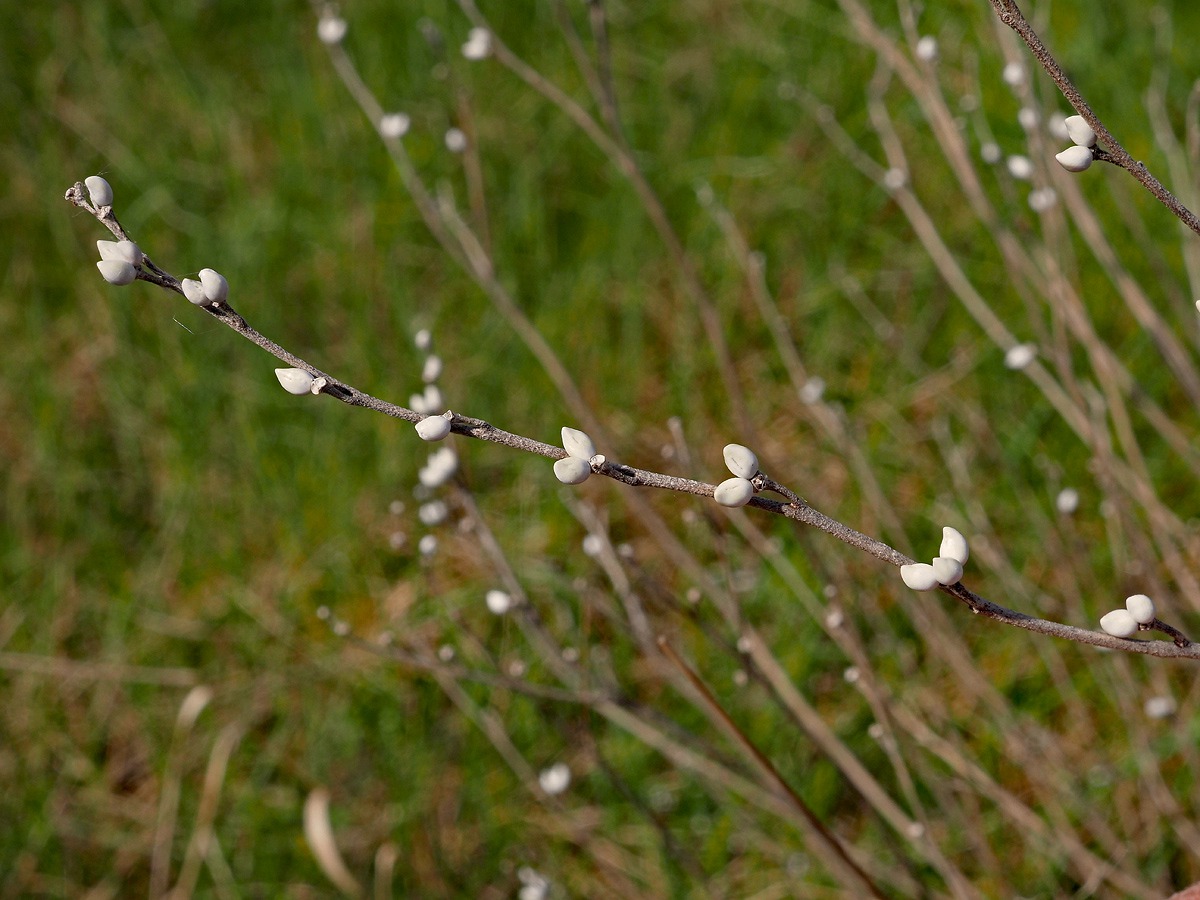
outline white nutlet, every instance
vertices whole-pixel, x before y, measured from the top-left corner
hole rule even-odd
[[[969,545],[963,534],[951,526],[944,526],[943,531],[943,537],[939,550],[939,556],[955,559],[961,564],[965,564],[969,557]]]
[[[195,305],[202,306],[209,302],[204,292],[202,284],[196,280],[186,278],[179,282],[184,295],[189,302]]]
[[[728,469],[734,475],[744,479],[751,479],[759,472],[759,464],[756,454],[748,448],[739,444],[727,444],[723,450],[723,456]]]
[[[900,567],[901,576],[906,586],[917,591],[930,591],[939,583],[933,566],[926,563],[915,563]]]
[[[1083,172],[1091,166],[1094,158],[1092,149],[1084,146],[1074,145],[1055,155],[1056,161],[1066,170],[1074,173]]]
[[[451,421],[444,416],[439,415],[426,418],[417,423],[415,427],[418,434],[423,440],[433,442],[442,440],[451,432]]]
[[[1102,630],[1113,636],[1121,638],[1127,638],[1139,631],[1139,623],[1128,609],[1115,609],[1106,614],[1101,618],[1100,623]]]
[[[1067,135],[1076,145],[1089,148],[1094,147],[1097,141],[1097,136],[1091,125],[1081,115],[1071,115],[1064,120]]]
[[[96,265],[104,279],[111,284],[120,286],[127,285],[136,280],[137,273],[136,269],[129,261],[110,259],[98,261]]]
[[[1127,610],[1138,624],[1147,625],[1154,621],[1156,614],[1154,603],[1147,595],[1137,594],[1126,598],[1125,605]]]
[[[84,184],[88,191],[92,204],[97,207],[112,206],[114,198],[112,188],[104,178],[98,175],[93,175],[86,178]]]
[[[958,559],[946,556],[938,556],[933,559],[931,566],[938,583],[949,586],[957,583],[962,579],[963,569],[962,562]]]
[[[113,260],[124,261],[136,266],[143,262],[144,255],[134,242],[126,240],[117,242],[97,240],[97,247],[102,260]]]
[[[748,479],[738,476],[723,481],[715,488],[714,498],[718,504],[731,508],[741,507],[747,504],[754,494],[754,486]]]
[[[555,461],[553,468],[555,476],[562,483],[572,485],[580,484],[587,480],[592,472],[590,462],[571,456]]]
[[[275,373],[280,385],[288,392],[295,395],[302,395],[309,393],[315,379],[309,372],[296,368],[275,368]]]
[[[221,274],[210,268],[204,268],[199,271],[199,279],[207,299],[210,303],[219,304],[226,302],[229,290],[228,282]]]
[[[561,428],[562,444],[570,457],[589,462],[597,453],[593,440],[585,433],[579,430],[567,427]]]

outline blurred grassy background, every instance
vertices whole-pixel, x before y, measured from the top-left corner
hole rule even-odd
[[[739,895],[803,870],[802,842],[784,833],[775,847],[738,845],[738,816],[638,742],[577,709],[473,688],[535,765],[572,761],[578,833],[559,833],[433,680],[350,647],[314,615],[325,604],[366,638],[398,623],[432,648],[474,631],[500,666],[523,655],[521,637],[480,602],[494,580],[470,538],[445,530],[440,555],[421,563],[412,487],[426,451],[407,426],[335,403],[291,398],[274,384],[274,361],[194,309],[145,285],[109,288],[92,266],[101,227],[60,199],[68,185],[98,171],[114,185],[119,218],[158,264],[181,276],[211,265],[230,279],[233,305],[262,333],[363,390],[401,402],[421,384],[412,333],[428,326],[448,367],[441,384],[453,409],[552,443],[568,415],[546,376],[478,289],[429,237],[377,138],[334,75],[303,3],[126,2],[29,5],[0,32],[3,198],[0,204],[0,450],[4,461],[0,609],[0,891],[8,896],[143,896],[177,711],[190,683],[212,685],[214,700],[179,753],[181,804],[172,871],[179,872],[217,734],[237,735],[214,822],[231,878],[201,872],[198,895],[323,896],[333,892],[303,841],[299,811],[310,788],[329,784],[342,852],[362,879],[382,842],[400,847],[396,896],[512,896],[523,863],[550,873],[570,895],[609,892],[576,853],[581,833],[607,835],[648,867],[639,882],[647,893]],[[959,308],[886,193],[859,175],[778,84],[802,83],[871,149],[863,91],[875,68],[831,3],[686,2],[612,7],[615,71],[630,140],[717,299],[769,472],[845,523],[881,531],[850,470],[801,412],[717,227],[695,201],[695,185],[708,182],[767,260],[768,278],[806,365],[823,379],[906,527],[890,541],[931,551],[936,530],[968,502],[987,509],[1009,562],[1047,594],[996,598],[1036,613],[1103,612],[1138,582],[1113,554],[1087,452]],[[632,190],[564,117],[490,63],[469,64],[456,53],[469,25],[452,2],[349,3],[347,49],[385,105],[413,115],[409,152],[429,182],[463,183],[440,138],[469,97],[482,153],[500,278],[557,351],[619,442],[615,458],[719,481],[721,444],[739,437],[700,327]],[[1180,121],[1197,64],[1195,4],[1101,6],[1056,2],[1044,34],[1132,153],[1158,167],[1141,97],[1156,58],[1179,73],[1166,95]],[[465,478],[540,606],[572,610],[580,582],[601,585],[546,462],[459,440]],[[701,505],[669,496],[653,500],[715,571],[745,569],[744,611],[834,727],[871,767],[884,766],[866,703],[840,680],[846,661],[723,526],[681,522]],[[1089,719],[1116,677],[1181,693],[1196,681],[1191,668],[1063,648],[1070,684],[1040,656],[1042,642],[952,611],[979,669],[1020,716],[1056,731],[1066,702]],[[893,572],[823,538],[761,520],[816,591],[834,584],[884,678],[955,701],[955,680],[927,660]],[[869,850],[890,840],[857,811],[833,769],[753,688],[736,687],[737,661],[697,628],[686,647],[813,806]],[[985,233],[946,181],[913,101],[892,109],[912,142],[913,180],[961,262],[999,310],[1019,322],[1023,307]],[[983,1],[933,5],[921,21],[951,56],[978,64],[983,110],[1005,148],[1023,144]],[[1100,332],[1190,434],[1197,424],[1140,329],[1081,265]],[[581,84],[546,3],[485,6],[508,44],[578,96]],[[1137,246],[1128,210],[1154,235],[1174,233],[1169,216],[1107,169],[1082,184],[1118,245]],[[1195,342],[1178,250],[1168,241],[1121,259]],[[1133,751],[1121,725],[1096,712],[1095,774],[1075,786],[1081,803],[1105,808]],[[581,495],[608,508],[614,534],[643,554],[646,577],[681,593],[686,587],[624,511],[615,485],[589,483]],[[1193,525],[1197,490],[1167,449],[1147,436],[1148,460],[1173,508]],[[640,681],[628,647],[611,651],[630,692],[701,732],[710,726],[659,685]],[[1045,860],[1003,858],[998,865],[1026,895],[1054,895],[1076,886]],[[1182,699],[1180,714],[1149,736],[1162,760],[1191,752],[1200,724]],[[1146,869],[1148,884],[1200,876],[1196,860],[1168,836]],[[1019,234],[1039,230],[1023,196],[998,174],[986,185]],[[1003,781],[1003,723],[981,717],[966,726]],[[946,441],[967,455],[976,495],[961,498],[944,474]],[[691,471],[661,458],[675,415],[698,456]],[[630,794],[652,805],[688,853],[667,851]],[[1082,490],[1081,514],[1067,523],[1053,516],[1053,496],[1066,484]],[[853,280],[892,330],[876,332],[843,290]],[[1193,767],[1181,763],[1171,787],[1190,817]],[[418,24],[435,22],[450,51],[442,69]],[[989,596],[988,570],[976,569],[967,584]],[[947,837],[951,853],[970,854],[972,837]],[[1175,29],[1156,52],[1154,25]],[[895,9],[876,2],[881,20],[894,27]],[[1003,832],[981,811],[980,832]]]

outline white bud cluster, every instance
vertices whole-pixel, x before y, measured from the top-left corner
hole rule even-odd
[[[964,536],[957,530],[949,526],[945,526],[938,556],[934,557],[931,563],[917,563],[901,566],[901,577],[907,587],[919,591],[929,591],[940,585],[951,585],[960,581],[963,573],[963,567],[969,556],[969,546]]]
[[[714,492],[714,498],[718,504],[731,508],[736,508],[746,505],[754,495],[755,489],[752,480],[759,472],[759,464],[756,454],[748,448],[739,444],[728,444],[723,449],[723,455],[727,467],[734,477],[727,479],[717,486]]]
[[[1103,631],[1115,637],[1128,638],[1138,632],[1142,626],[1147,626],[1155,621],[1156,613],[1154,602],[1145,594],[1134,594],[1125,599],[1125,609],[1114,609],[1101,617],[1100,624]]]
[[[1094,149],[1097,139],[1096,132],[1082,116],[1074,115],[1066,118],[1064,122],[1067,133],[1074,144],[1055,155],[1055,159],[1067,171],[1075,173],[1084,171],[1090,167],[1094,159]]]

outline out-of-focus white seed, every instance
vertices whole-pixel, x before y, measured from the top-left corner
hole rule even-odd
[[[1022,64],[1014,61],[1007,64],[1002,71],[1002,77],[1004,82],[1010,86],[1016,86],[1022,83],[1025,79],[1025,70]]]
[[[1055,155],[1055,159],[1065,170],[1075,173],[1082,172],[1088,169],[1092,164],[1094,157],[1092,149],[1088,147],[1077,145],[1073,145]]]
[[[569,767],[564,763],[559,762],[539,772],[539,784],[545,793],[551,796],[560,794],[566,790],[570,783],[571,775]]]
[[[210,268],[200,269],[199,278],[206,297],[210,303],[217,304],[224,303],[228,297],[229,287],[227,280],[221,274]]]
[[[1028,157],[1021,155],[1014,155],[1007,158],[1007,167],[1012,177],[1021,180],[1026,180],[1030,179],[1033,173],[1033,167],[1031,162]]]
[[[404,113],[391,113],[383,115],[380,119],[378,127],[381,136],[388,139],[397,139],[403,137],[409,130],[411,123],[410,117]]]
[[[963,534],[951,526],[943,526],[943,536],[939,551],[940,556],[957,560],[961,564],[965,564],[969,557],[969,545]]]
[[[486,28],[475,27],[470,30],[467,41],[462,46],[461,50],[464,58],[474,61],[480,60],[487,57],[491,51],[491,34]]]
[[[418,434],[423,440],[433,442],[443,440],[451,431],[451,421],[442,415],[438,415],[425,418],[417,423],[415,427]]]
[[[438,541],[435,535],[430,534],[426,534],[418,541],[418,550],[421,555],[427,557],[432,555],[436,552],[438,545]]]
[[[295,395],[301,395],[309,393],[315,378],[307,371],[296,368],[275,368],[275,373],[280,385],[288,392]]]
[[[204,292],[200,282],[192,279],[184,278],[180,283],[181,288],[187,300],[194,305],[202,306],[209,302]]]
[[[1048,118],[1046,124],[1048,133],[1057,141],[1069,140],[1070,136],[1066,124],[1066,119],[1061,113],[1055,113]]]
[[[962,562],[958,559],[946,556],[938,556],[931,561],[935,577],[940,584],[945,585],[955,584],[961,580],[963,572]]]
[[[592,472],[590,463],[586,460],[570,456],[556,461],[553,466],[555,476],[562,483],[571,485],[580,484],[587,480]]]
[[[438,413],[444,411],[445,406],[442,394],[439,388],[436,385],[430,384],[425,387],[423,398],[425,410],[429,414]]]
[[[1154,621],[1156,614],[1155,606],[1151,598],[1144,594],[1135,594],[1127,598],[1125,602],[1126,608],[1136,621],[1140,624],[1148,624]]]
[[[720,483],[715,489],[714,498],[718,504],[731,508],[741,507],[747,504],[754,494],[753,484],[745,478],[736,476]]]
[[[448,509],[444,501],[438,500],[434,500],[421,505],[418,510],[418,518],[425,526],[434,526],[443,523],[448,515]]]
[[[320,17],[318,24],[318,38],[327,45],[334,45],[340,43],[345,36],[348,27],[345,20],[335,15],[327,14]]]
[[[1035,109],[1028,107],[1023,107],[1018,112],[1018,122],[1024,130],[1031,131],[1035,129],[1039,121],[1039,115]]]
[[[918,39],[915,50],[917,58],[927,62],[935,60],[938,54],[938,43],[936,38],[931,35],[925,35]]]
[[[1064,120],[1067,135],[1076,145],[1088,148],[1094,147],[1097,141],[1097,136],[1091,125],[1081,115],[1071,115]]]
[[[561,430],[562,443],[563,447],[571,457],[589,462],[597,453],[593,440],[583,431],[564,426]]]
[[[819,376],[813,376],[808,378],[799,391],[799,395],[801,402],[811,405],[819,402],[822,398],[827,386],[825,380]]]
[[[430,350],[432,346],[432,334],[430,330],[424,328],[417,331],[414,337],[414,344],[417,349],[421,351],[426,352]]]
[[[1031,209],[1035,212],[1041,213],[1046,211],[1053,207],[1057,202],[1058,198],[1057,193],[1054,188],[1048,186],[1031,191],[1028,197],[1028,202]]]
[[[87,176],[84,182],[93,206],[98,207],[112,206],[114,198],[111,186],[104,178],[98,175]]]
[[[1037,346],[1030,343],[1021,343],[1013,346],[1006,351],[1004,361],[1006,368],[1013,370],[1022,370],[1031,364],[1037,356]]]
[[[899,168],[890,168],[884,173],[883,180],[883,185],[890,191],[896,191],[905,186],[908,181],[908,177],[905,171]]]
[[[422,372],[422,380],[427,383],[431,383],[437,381],[443,370],[443,364],[441,358],[435,354],[427,357],[423,365]]]
[[[1073,513],[1078,509],[1080,498],[1079,492],[1076,489],[1067,487],[1061,490],[1056,497],[1055,502],[1056,509],[1060,514],[1069,515]]]
[[[467,148],[467,141],[465,133],[460,129],[453,127],[446,131],[444,138],[445,145],[450,152],[455,153],[461,153]]]
[[[753,478],[759,471],[759,462],[755,453],[744,445],[730,443],[723,448],[723,456],[728,469],[734,475],[748,480]]]
[[[125,260],[101,260],[96,263],[98,269],[105,280],[111,284],[119,286],[127,285],[136,280],[137,270],[133,265]]]
[[[1137,621],[1128,609],[1115,609],[1104,615],[1099,622],[1103,631],[1115,637],[1127,638],[1136,633],[1139,629]]]
[[[1163,696],[1156,696],[1147,699],[1144,704],[1144,711],[1148,718],[1155,719],[1168,718],[1176,712],[1177,707],[1175,702],[1171,697]]]
[[[904,584],[915,591],[930,591],[939,583],[932,565],[925,563],[915,563],[899,567]]]
[[[512,608],[512,599],[510,595],[504,591],[497,589],[488,590],[485,596],[485,603],[489,611],[496,615],[502,615]]]
[[[980,155],[984,162],[990,164],[995,164],[999,162],[1003,155],[1002,151],[999,145],[993,142],[987,142],[982,145],[980,149]]]

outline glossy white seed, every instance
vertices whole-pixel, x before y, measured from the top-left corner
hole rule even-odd
[[[226,301],[229,290],[228,282],[221,274],[209,268],[200,269],[199,278],[207,300],[211,303],[220,304]]]
[[[209,302],[204,292],[200,282],[192,279],[185,278],[180,283],[181,288],[187,300],[194,305],[202,306]]]
[[[957,560],[960,564],[965,564],[969,557],[969,545],[964,536],[956,529],[946,525],[943,529],[943,536],[939,551],[939,556]]]
[[[900,570],[902,578],[906,586],[917,591],[930,591],[939,583],[932,565],[925,563],[915,563],[901,566]]]
[[[1066,118],[1064,122],[1068,137],[1077,145],[1089,148],[1095,146],[1097,139],[1096,133],[1092,127],[1082,116],[1073,115]]]
[[[1074,145],[1056,154],[1055,159],[1065,170],[1075,173],[1082,172],[1089,168],[1093,161],[1093,151],[1089,147]]]
[[[932,561],[932,567],[935,577],[940,584],[945,585],[955,584],[961,580],[963,572],[962,562],[955,558],[944,556],[937,556]]]
[[[92,203],[96,207],[111,206],[114,198],[111,186],[104,178],[98,175],[93,175],[86,178],[84,183]]]
[[[134,242],[126,240],[117,242],[97,240],[97,247],[102,260],[116,260],[125,261],[136,266],[142,263],[144,255]]]
[[[314,377],[306,371],[298,368],[275,368],[275,373],[280,385],[288,392],[295,395],[302,395],[308,393],[314,381]]]
[[[592,472],[591,467],[588,461],[572,457],[566,457],[555,462],[553,468],[556,478],[562,483],[571,485],[580,484],[587,480]]]
[[[744,479],[751,479],[759,472],[759,463],[755,453],[743,445],[730,443],[724,447],[723,452],[724,459],[728,469],[734,475]]]
[[[1146,594],[1136,594],[1127,598],[1125,602],[1126,608],[1138,624],[1148,624],[1154,621],[1156,614],[1154,603]]]
[[[1115,609],[1104,615],[1100,621],[1101,628],[1107,633],[1116,637],[1126,638],[1131,636],[1139,630],[1137,621],[1127,609]]]
[[[739,476],[735,476],[720,483],[715,489],[714,498],[718,504],[731,508],[741,507],[747,504],[754,494],[753,484],[748,480]]]
[[[127,261],[111,259],[98,261],[96,265],[104,279],[111,284],[121,286],[130,284],[136,279],[137,271],[133,265]]]
[[[433,442],[443,440],[451,432],[451,422],[443,416],[439,415],[426,418],[416,424],[416,430],[421,439]]]
[[[563,447],[571,457],[589,462],[597,453],[595,445],[590,436],[579,430],[567,427],[561,428],[562,443]]]
[[[496,615],[502,615],[508,611],[512,606],[512,600],[509,594],[501,590],[493,589],[487,592],[485,596],[485,602],[489,611]]]

